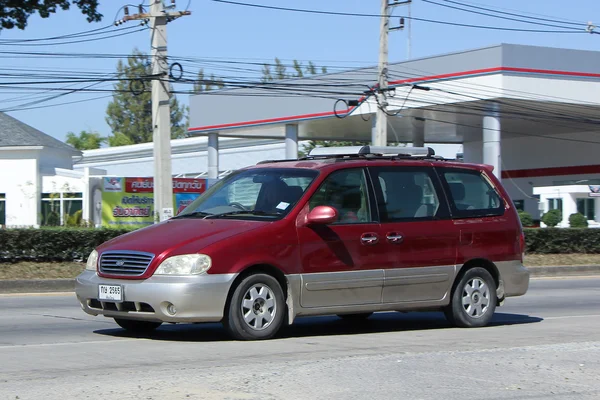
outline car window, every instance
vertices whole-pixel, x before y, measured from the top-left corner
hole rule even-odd
[[[504,204],[502,199],[486,176],[479,171],[459,170],[447,168],[442,173],[447,186],[451,208],[454,216],[461,217],[472,217],[502,215],[504,212]]]
[[[317,206],[325,205],[333,207],[338,211],[339,217],[338,223],[363,223],[372,221],[371,217],[365,173],[363,169],[343,169],[335,172],[328,176],[308,202],[311,210]]]
[[[421,168],[378,167],[369,169],[371,176],[379,185],[378,205],[381,222],[389,222],[411,220],[425,220],[442,216],[444,210],[440,207],[440,200],[434,182],[436,178],[432,170],[428,170]]]

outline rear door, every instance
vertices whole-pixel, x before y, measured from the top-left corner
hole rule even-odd
[[[520,238],[520,226],[505,211],[509,205],[502,198],[491,180],[484,172],[472,169],[447,167],[438,169],[442,182],[449,196],[451,211],[454,223],[460,234],[460,245],[458,249],[458,263],[462,264],[470,259],[481,258],[495,262],[510,261],[519,258],[517,250]]]
[[[388,167],[369,167],[369,173],[374,184],[381,225],[380,235],[383,243],[382,249],[388,256],[384,271],[383,303],[441,300],[449,289],[455,273],[456,249],[458,242],[458,232],[450,218],[447,204],[439,178],[432,167],[409,167],[396,165]]]
[[[307,226],[299,223],[298,232],[301,255],[302,277],[301,307],[324,307],[381,303],[381,294],[383,281],[382,260],[385,256],[384,248],[385,244],[379,236],[380,225],[375,221],[372,202],[370,198],[372,191],[364,168],[353,168],[336,171],[327,177],[309,201],[301,215],[320,205],[327,205],[335,208],[340,216],[338,222],[329,225]]]

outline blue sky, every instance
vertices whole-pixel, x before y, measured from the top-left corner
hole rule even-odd
[[[209,0],[191,0],[189,7],[193,14],[168,24],[169,54],[181,57],[235,59],[271,62],[275,56],[285,60],[313,61],[318,65],[346,68],[377,64],[378,55],[379,19],[373,18],[305,14],[252,8],[216,3]],[[412,22],[412,57],[416,58],[503,43],[526,44],[600,51],[600,35],[531,33],[481,30],[432,24],[423,22]],[[14,117],[61,140],[69,131],[94,130],[105,136],[111,133],[105,121],[105,113],[109,98],[89,101],[109,93],[74,93],[44,104],[50,105],[70,101],[83,101],[75,104],[8,112]],[[471,4],[514,12],[584,23],[594,21],[600,25],[600,2],[596,0],[580,0],[569,2],[554,0],[463,0]],[[47,19],[32,17],[26,30],[5,30],[0,33],[0,40],[35,38],[54,36],[98,28],[113,22],[118,10],[128,2],[119,0],[100,0],[104,21],[90,25],[75,7],[69,11],[61,11]],[[20,46],[0,44],[0,51],[34,51],[41,52],[129,54],[135,46],[143,51],[149,51],[149,30],[116,38],[59,46]],[[117,59],[101,59],[27,58],[0,54],[0,69],[62,69],[111,73],[115,71]],[[473,24],[536,29],[555,29],[480,16],[425,3],[421,0],[413,0],[412,15],[416,17]],[[379,0],[247,0],[254,3],[298,8],[379,14]],[[406,60],[406,30],[390,33],[389,62]],[[29,97],[13,100],[21,96],[32,96],[32,92],[5,88],[0,90],[0,111],[30,101]],[[185,9],[189,0],[177,0],[178,9]],[[407,8],[397,7],[394,15],[405,13]],[[179,99],[187,105],[189,96],[180,94]],[[231,73],[216,69],[215,74]],[[103,88],[109,89],[111,84],[103,84]]]

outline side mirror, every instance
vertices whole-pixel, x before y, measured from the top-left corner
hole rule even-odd
[[[306,218],[307,224],[320,225],[324,225],[333,223],[338,220],[338,213],[335,208],[328,206],[318,206],[311,210],[308,214]]]

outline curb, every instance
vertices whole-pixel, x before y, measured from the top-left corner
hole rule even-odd
[[[21,280],[0,280],[0,294],[23,293],[39,293],[62,292],[73,292],[75,285],[75,279],[23,279]],[[576,276],[583,276],[600,274],[600,265],[594,265],[590,266],[554,266],[526,267],[530,273],[532,278],[539,277]]]

